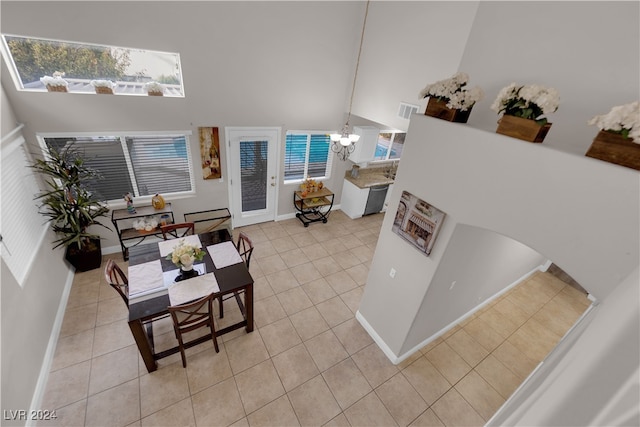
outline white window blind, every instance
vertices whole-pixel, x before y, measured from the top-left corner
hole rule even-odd
[[[102,178],[85,184],[99,200],[121,200],[124,194],[131,193],[136,197],[145,196],[152,196],[158,192],[164,195],[193,191],[194,181],[191,173],[189,145],[186,133],[179,135],[160,135],[67,137],[45,137],[44,141],[49,146],[59,150],[70,144],[83,156],[86,165],[98,171]]]
[[[34,173],[30,168],[31,160],[26,149],[24,137],[18,135],[10,141],[2,141],[1,154],[0,233],[2,237],[0,248],[1,255],[17,282],[22,286],[25,278],[34,260],[47,228],[44,217],[38,213],[38,203],[34,198],[40,191]]]
[[[332,158],[330,148],[330,138],[327,132],[319,132],[289,131],[286,136],[284,170],[284,176],[285,182],[290,181],[301,180],[305,178],[327,179],[330,175]]]

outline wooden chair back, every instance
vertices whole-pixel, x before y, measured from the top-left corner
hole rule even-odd
[[[197,300],[183,305],[168,306],[168,310],[173,320],[175,334],[178,341],[183,365],[186,369],[186,361],[185,350],[194,340],[188,342],[184,342],[184,334],[206,326],[210,328],[213,341],[216,352],[219,352],[213,314],[213,307],[214,293]]]
[[[127,306],[129,305],[129,288],[128,279],[126,275],[118,265],[112,259],[108,259],[107,263],[105,267],[105,276],[107,283],[115,289],[120,295],[124,301]]]
[[[254,249],[253,243],[249,237],[244,232],[240,232],[236,246],[236,248],[244,261],[248,269],[249,267],[251,256]]]
[[[195,231],[195,224],[192,222],[187,222],[183,223],[170,224],[161,226],[161,230],[163,235],[164,240],[167,240],[184,237],[188,235],[193,235]]]

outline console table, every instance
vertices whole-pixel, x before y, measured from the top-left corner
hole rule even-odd
[[[330,190],[325,187],[313,193],[305,193],[304,196],[302,191],[294,191],[294,205],[297,211],[296,216],[304,225],[306,227],[313,222],[321,221],[326,223],[333,205],[334,195]]]
[[[150,236],[163,236],[159,226],[150,231],[140,230],[135,229],[132,224],[134,220],[149,217],[157,217],[159,225],[161,215],[169,215],[170,219],[167,223],[171,223],[175,222],[173,212],[171,207],[171,203],[166,203],[163,209],[156,209],[152,206],[135,206],[136,213],[129,213],[127,209],[116,209],[112,211],[112,216],[111,220],[114,226],[120,242],[124,261],[128,261],[128,248],[139,244]],[[134,243],[127,246],[124,241],[134,241]],[[121,229],[121,222],[123,227]]]

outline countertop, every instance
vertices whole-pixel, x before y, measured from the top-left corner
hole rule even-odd
[[[372,168],[361,168],[357,178],[353,178],[351,175],[351,170],[346,171],[345,175],[345,179],[360,188],[369,188],[374,186],[389,185],[394,183],[394,179],[385,172],[389,168],[374,167]]]

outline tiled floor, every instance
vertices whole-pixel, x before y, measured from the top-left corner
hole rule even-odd
[[[43,409],[57,409],[58,426],[170,426],[257,425],[282,426],[313,425],[392,426],[483,425],[590,304],[585,295],[548,273],[539,272],[396,367],[390,363],[355,318],[382,221],[382,214],[352,220],[337,210],[327,224],[313,224],[306,229],[295,219],[243,228],[256,244],[250,270],[255,280],[255,331],[248,335],[241,329],[220,339],[220,353],[216,354],[210,341],[187,351],[187,369],[182,368],[179,353],[159,362],[159,370],[148,375],[126,323],[127,311],[121,299],[106,283],[101,270],[76,274],[43,402]],[[157,347],[176,345],[169,318],[154,325]],[[234,321],[240,313],[231,299],[225,303],[225,321]],[[123,265],[121,255],[111,255]]]

